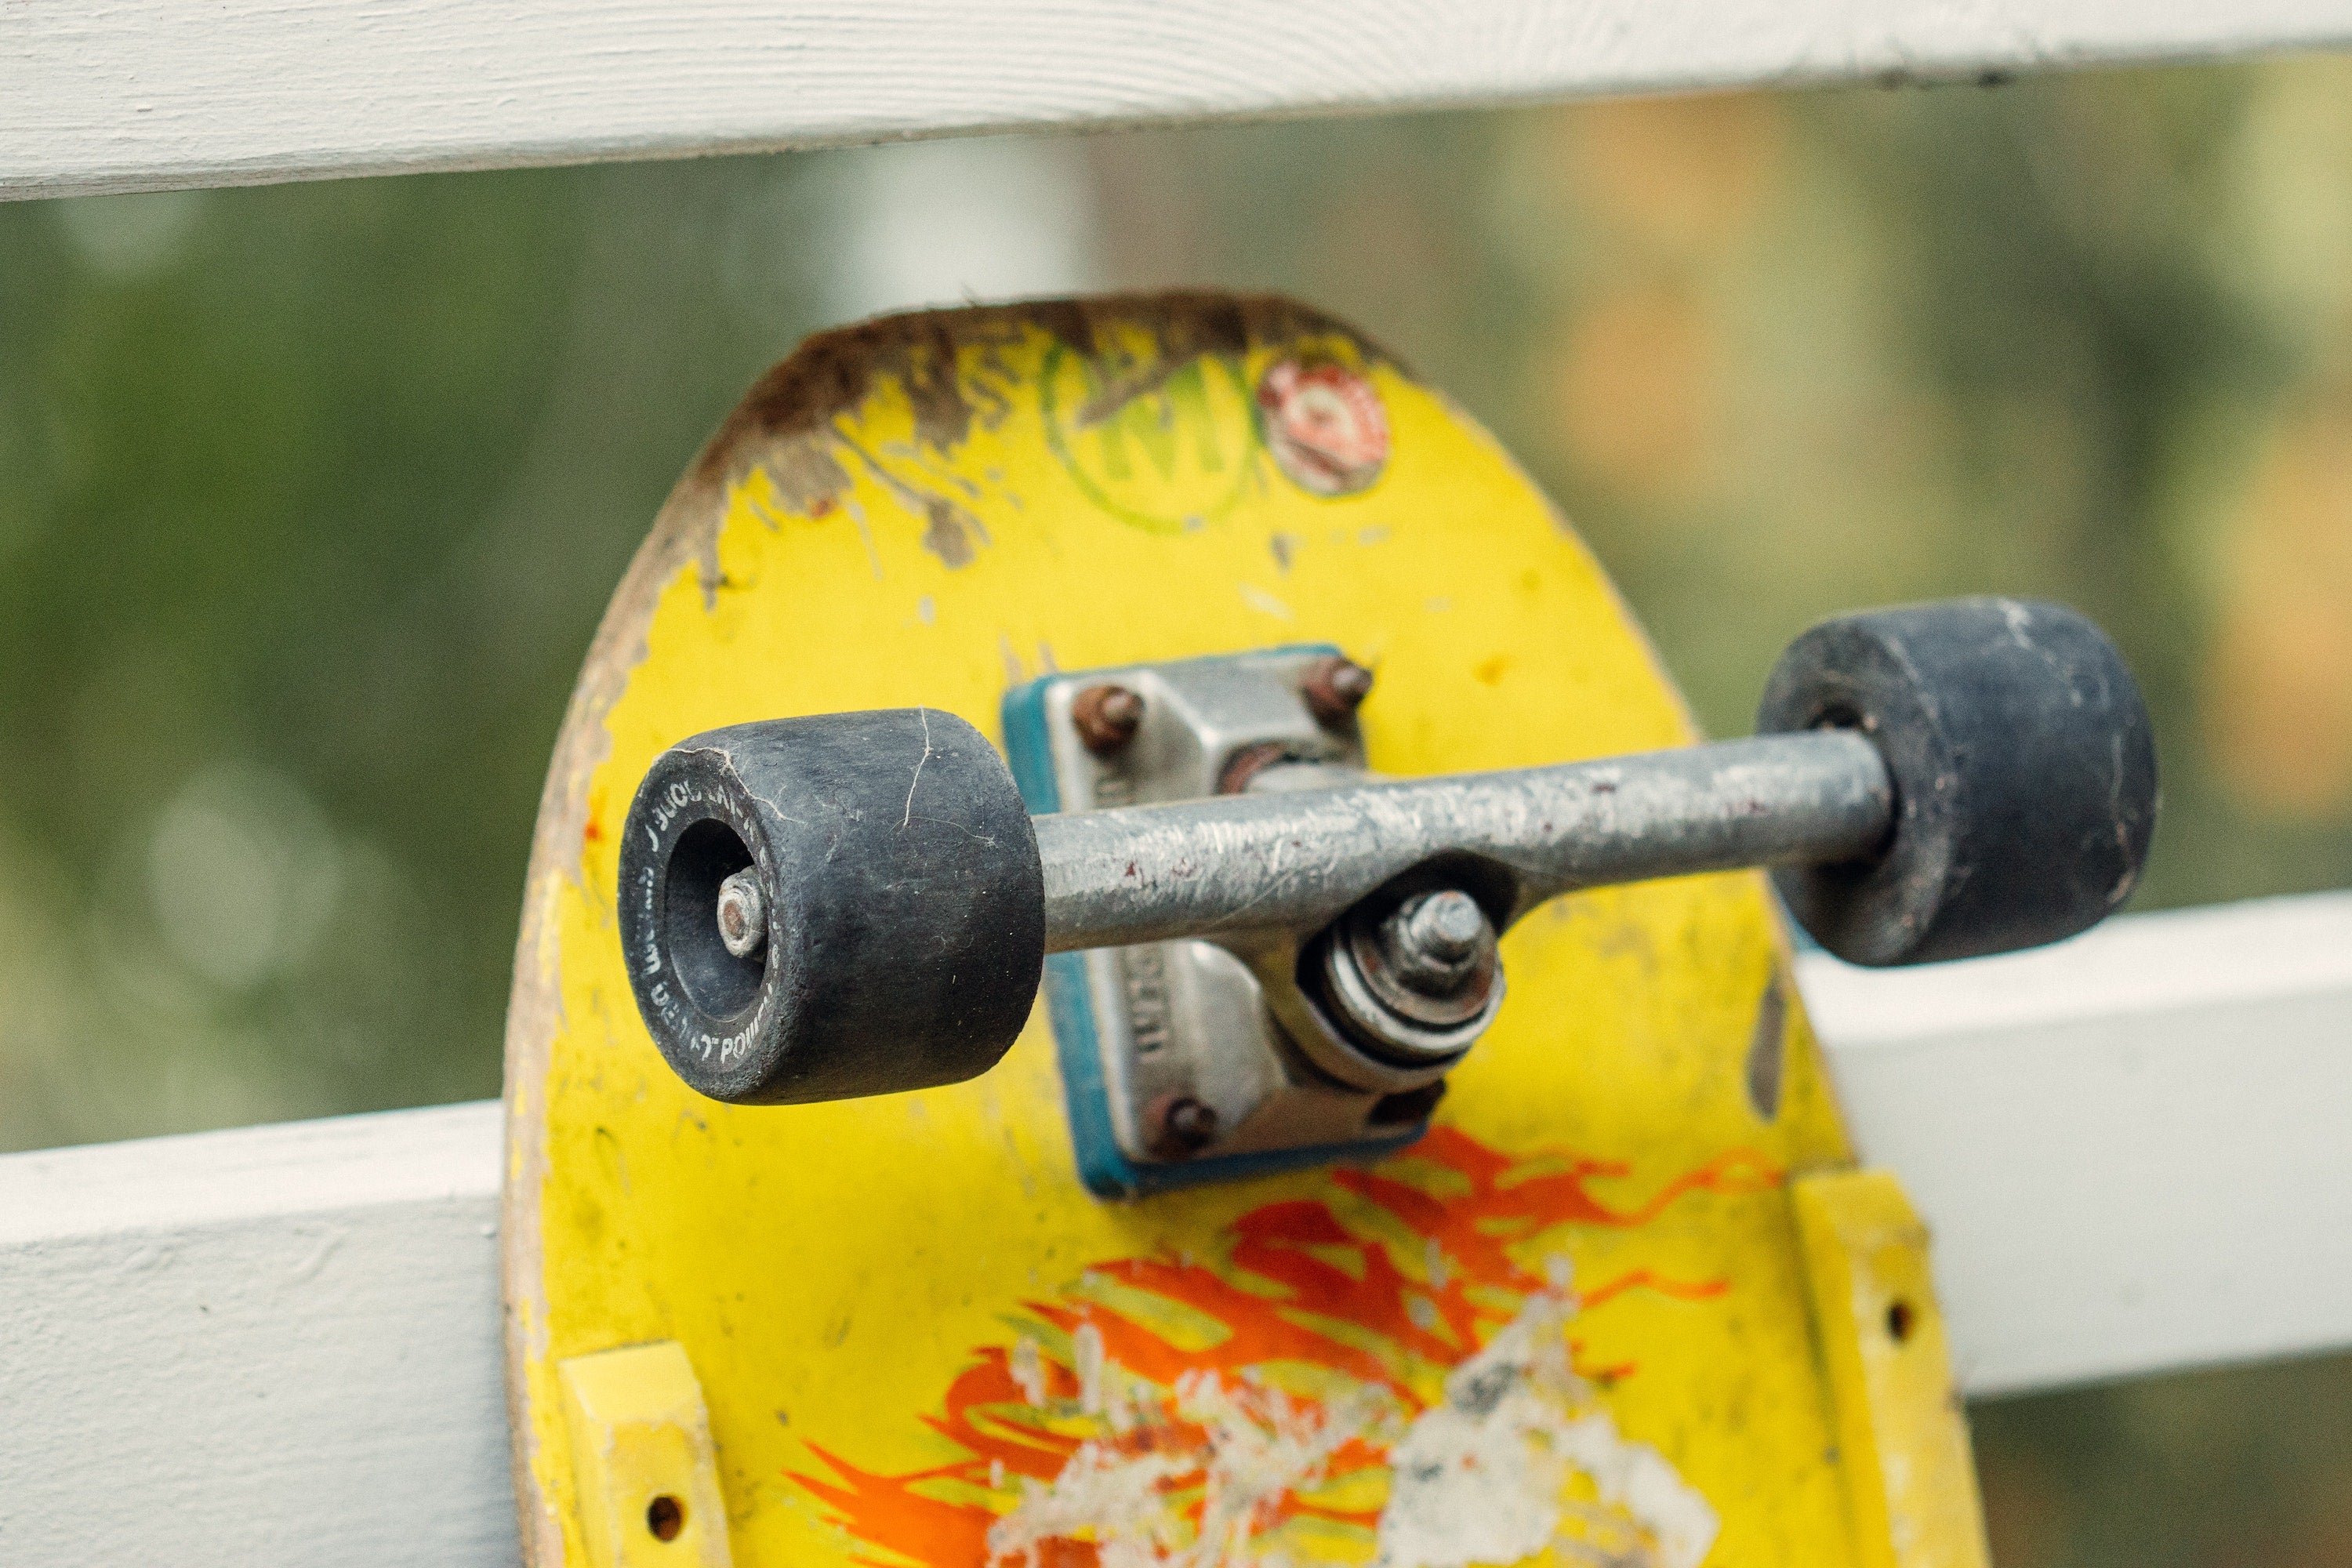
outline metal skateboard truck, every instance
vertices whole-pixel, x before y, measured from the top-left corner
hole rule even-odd
[[[880,1094],[961,1080],[993,1066],[1026,1022],[1048,954],[1055,956],[1048,988],[1083,1174],[1106,1195],[1389,1149],[1419,1136],[1450,1072],[1505,1005],[1499,937],[1538,905],[1579,889],[1767,866],[1794,916],[1832,953],[1868,965],[1959,958],[2049,942],[2088,928],[2124,900],[2143,865],[2157,807],[2153,743],[2137,689],[2110,642],[2083,616],[2052,605],[1980,597],[1832,619],[1798,638],[1771,673],[1752,739],[1513,771],[1389,781],[1367,773],[1356,713],[1371,677],[1330,648],[1287,649],[1047,678],[1007,696],[1008,768],[979,731],[943,711],[914,709],[783,719],[709,731],[662,754],[635,797],[622,856],[620,924],[637,1003],[667,1061],[696,1090],[734,1103],[787,1103]]]

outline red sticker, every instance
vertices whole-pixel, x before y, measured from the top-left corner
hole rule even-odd
[[[1360,492],[1378,479],[1390,452],[1390,434],[1381,398],[1366,378],[1342,366],[1328,363],[1309,364],[1286,359],[1268,369],[1258,385],[1257,399],[1263,413],[1266,442],[1283,473],[1303,489],[1318,496],[1332,497]]]

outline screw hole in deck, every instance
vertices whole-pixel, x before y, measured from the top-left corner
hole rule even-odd
[[[1885,1317],[1887,1330],[1891,1337],[1899,1344],[1907,1342],[1916,1325],[1916,1310],[1906,1301],[1898,1300],[1889,1305]]]

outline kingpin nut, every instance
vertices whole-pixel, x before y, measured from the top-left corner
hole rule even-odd
[[[1420,1061],[1456,1057],[1491,1021],[1503,995],[1503,980],[1495,929],[1475,899],[1459,889],[1439,889],[1412,898],[1381,917],[1363,909],[1344,917],[1324,952],[1325,999],[1348,1031],[1374,1047]]]
[[[1398,978],[1420,992],[1441,995],[1457,990],[1494,944],[1495,934],[1476,901],[1462,890],[1442,889],[1409,901],[1381,923],[1378,936],[1382,954]]]

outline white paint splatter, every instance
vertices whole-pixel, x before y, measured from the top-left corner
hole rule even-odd
[[[1090,1541],[1102,1568],[1287,1568],[1260,1538],[1286,1496],[1324,1484],[1331,1457],[1356,1438],[1389,1446],[1390,1497],[1378,1520],[1376,1568],[1455,1568],[1520,1562],[1553,1547],[1565,1558],[1622,1568],[1698,1568],[1719,1531],[1716,1511],[1654,1447],[1627,1440],[1570,1362],[1566,1327],[1578,1308],[1564,1260],[1549,1271],[1552,1289],[1529,1298],[1511,1322],[1447,1374],[1442,1401],[1403,1426],[1392,1394],[1373,1384],[1321,1405],[1295,1403],[1279,1389],[1198,1371],[1178,1378],[1171,1394],[1154,1389],[1108,1357],[1099,1330],[1082,1323],[1071,1338],[1082,1411],[1104,1419],[1114,1437],[1084,1442],[1050,1483],[1023,1479],[1021,1500],[989,1530],[990,1568],[1041,1568],[1040,1547],[1058,1538]],[[1047,1376],[1036,1342],[1024,1337],[1008,1357],[1013,1378],[1033,1407],[1046,1405]],[[1587,1483],[1584,1500],[1568,1496],[1579,1476]],[[1186,1506],[1198,1500],[1197,1527]],[[1183,1427],[1201,1436],[1175,1441]]]
[[[1423,1413],[1391,1453],[1391,1492],[1379,1521],[1377,1568],[1465,1568],[1472,1563],[1509,1563],[1533,1556],[1556,1540],[1572,1551],[1615,1533],[1608,1561],[1647,1568],[1697,1568],[1715,1539],[1719,1521],[1711,1507],[1654,1447],[1625,1440],[1569,1364],[1565,1327],[1574,1305],[1563,1291],[1531,1297],[1512,1322],[1447,1376],[1444,1402]],[[1571,1508],[1562,1497],[1573,1471],[1591,1479],[1603,1509]],[[1622,1517],[1612,1531],[1611,1511]]]
[[[1250,609],[1275,618],[1287,621],[1295,618],[1295,613],[1290,606],[1272,594],[1253,584],[1243,584],[1236,586],[1243,604]]]
[[[1321,1415],[1296,1410],[1279,1390],[1229,1390],[1214,1373],[1192,1373],[1178,1380],[1178,1414],[1207,1430],[1210,1452],[1199,1534],[1190,1561],[1202,1567],[1251,1563],[1250,1541],[1265,1509],[1291,1490],[1317,1484],[1331,1454],[1377,1422],[1391,1406],[1385,1390],[1370,1386],[1339,1401]]]
[[[1580,1389],[1568,1363],[1559,1299],[1548,1294],[1536,1296],[1488,1345],[1455,1367],[1446,1379],[1444,1401],[1420,1415],[1390,1455],[1392,1475],[1390,1499],[1380,1518],[1378,1568],[1466,1568],[1467,1563],[1512,1563],[1544,1550],[1558,1526],[1569,1461],[1551,1439],[1567,1425]]]
[[[1048,1384],[1038,1343],[1024,1334],[1018,1341],[1010,1353],[1008,1370],[1026,1403],[1033,1407],[1043,1409],[1047,1405]]]
[[[1104,1414],[1104,1382],[1106,1360],[1105,1345],[1100,1331],[1091,1322],[1080,1324],[1073,1337],[1076,1368],[1080,1385],[1079,1403],[1081,1411],[1090,1416]]]
[[[1089,1536],[1096,1545],[1100,1568],[1150,1568],[1177,1560],[1178,1543],[1171,1536],[1181,1521],[1160,1493],[1162,1483],[1192,1468],[1190,1458],[1167,1454],[1119,1455],[1094,1442],[1083,1443],[1049,1486],[1024,1480],[1023,1501],[989,1529],[990,1564],[1015,1562],[1037,1568],[1039,1545],[1057,1538]]]
[[[1049,1485],[1024,1480],[1023,1500],[988,1531],[991,1567],[1011,1563],[1037,1568],[1039,1546],[1055,1538],[1082,1537],[1095,1544],[1101,1568],[1275,1568],[1284,1560],[1259,1551],[1254,1542],[1272,1509],[1286,1493],[1320,1484],[1329,1458],[1347,1443],[1390,1421],[1394,1405],[1385,1388],[1365,1388],[1327,1408],[1296,1406],[1278,1390],[1228,1384],[1213,1373],[1193,1373],[1179,1378],[1168,1414],[1203,1431],[1197,1445],[1145,1447],[1138,1453],[1092,1440],[1081,1446]],[[1166,1483],[1198,1474],[1201,1516],[1196,1529],[1171,1500]],[[1106,1373],[1122,1370],[1106,1362]]]
[[[1669,1461],[1653,1447],[1624,1440],[1607,1414],[1596,1411],[1575,1421],[1565,1432],[1561,1447],[1571,1464],[1592,1479],[1604,1504],[1620,1507],[1650,1535],[1654,1544],[1650,1558],[1664,1568],[1696,1568],[1714,1543],[1720,1520],[1704,1497],[1684,1481]]]

